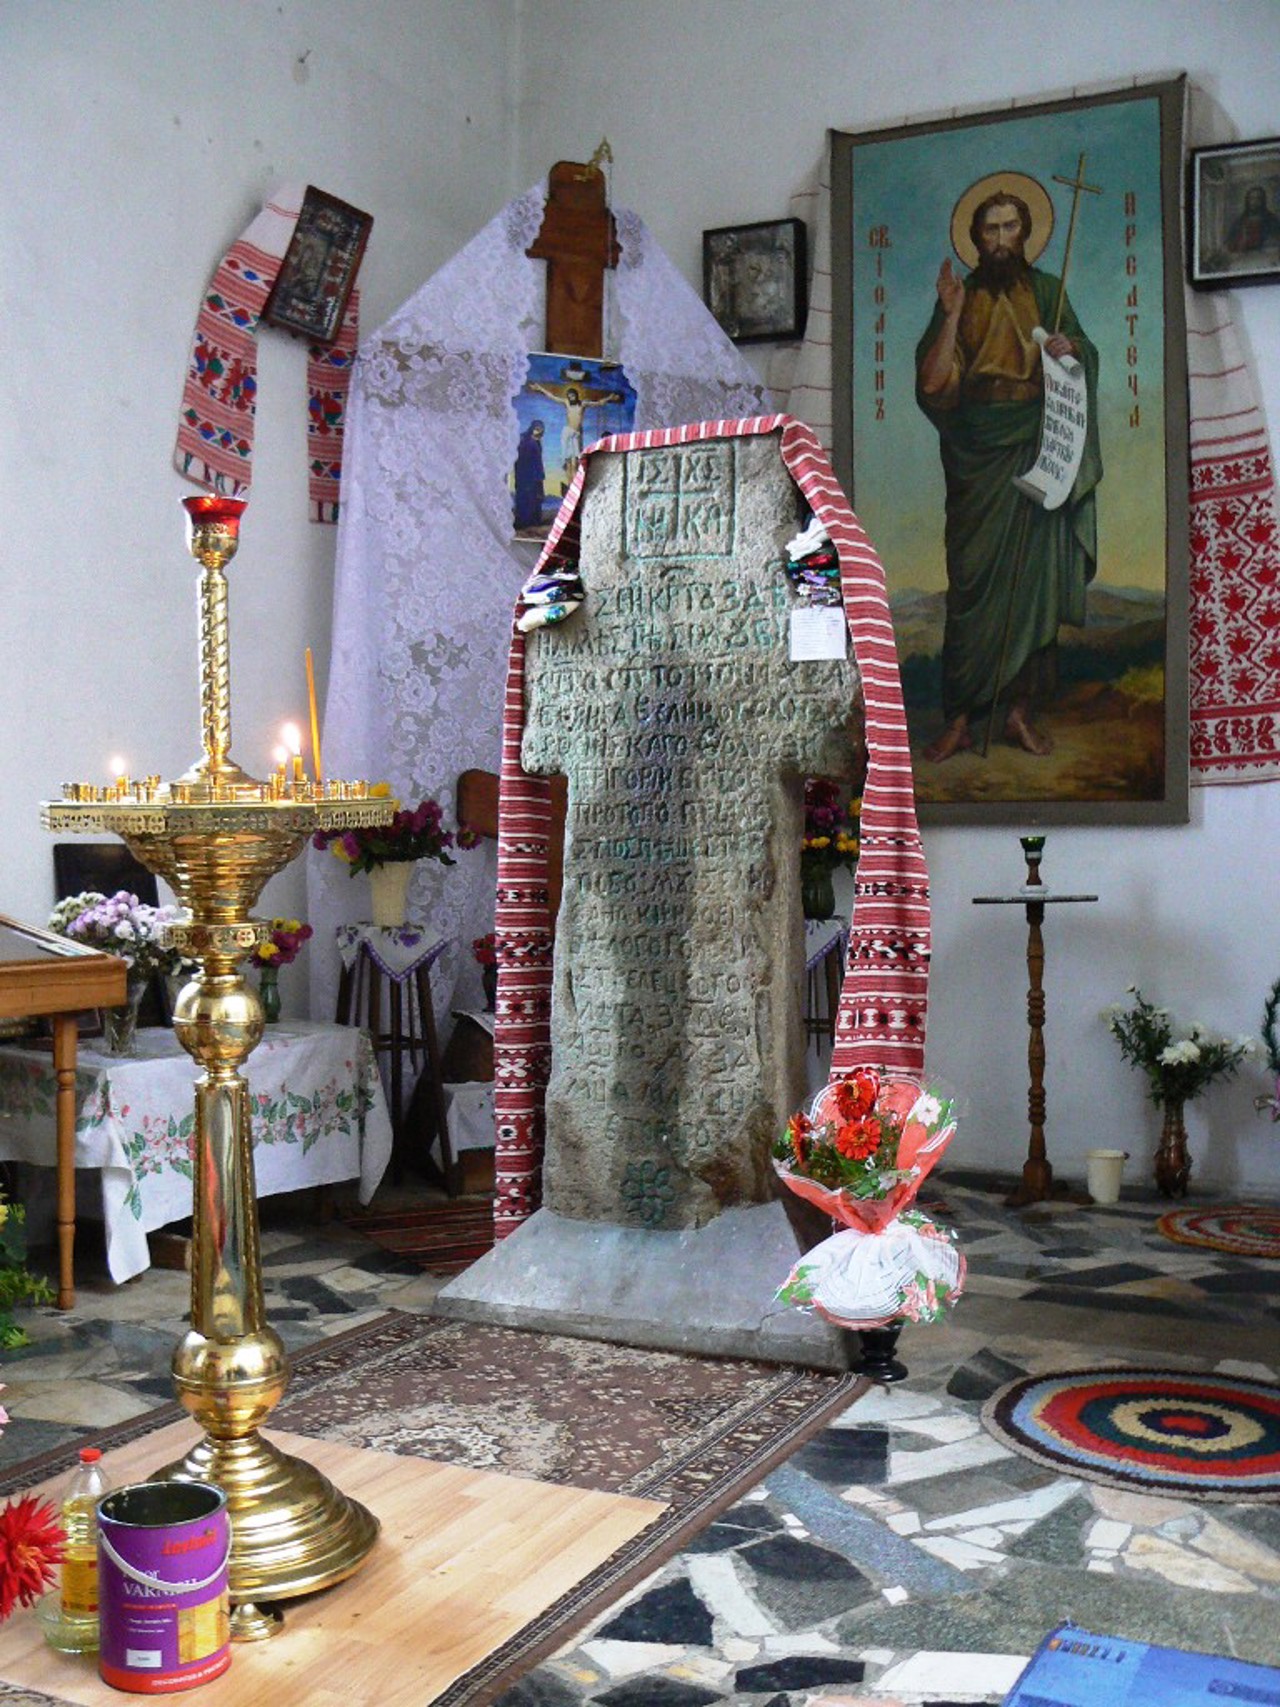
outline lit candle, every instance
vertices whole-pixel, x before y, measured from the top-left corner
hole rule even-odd
[[[301,733],[297,725],[291,722],[284,725],[281,732],[283,741],[292,757],[292,782],[296,786],[306,782],[301,757]]]
[[[305,651],[305,663],[308,694],[314,780],[319,787],[323,781],[323,774],[312,651],[308,646]]]
[[[124,758],[119,756],[113,756],[108,763],[108,768],[113,780],[113,792],[117,797],[121,797],[127,792],[129,785],[127,771],[127,764]]]

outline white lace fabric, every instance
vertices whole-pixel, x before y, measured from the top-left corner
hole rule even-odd
[[[545,185],[537,185],[509,205],[359,347],[347,423],[337,556],[332,655],[322,738],[329,775],[387,781],[405,804],[433,795],[452,823],[456,778],[469,767],[498,771],[507,654],[516,597],[538,554],[538,545],[514,541],[509,483],[519,436],[513,400],[525,381],[528,352],[541,348],[542,264],[526,256],[544,217]],[[757,377],[634,213],[616,211],[621,260],[608,282],[617,337],[608,357],[619,360],[637,394],[636,429],[758,414],[768,406]],[[432,979],[439,1026],[447,1029],[450,1008],[482,1005],[479,969],[470,942],[492,928],[496,871],[494,849],[487,845],[446,868],[433,861],[415,862],[409,912],[451,940]],[[334,927],[368,916],[366,885],[331,858],[313,851],[308,866],[308,914],[316,932],[310,959],[313,1015],[333,1013],[339,966]]]

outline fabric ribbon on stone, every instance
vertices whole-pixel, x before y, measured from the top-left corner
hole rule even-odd
[[[674,446],[710,439],[777,432],[783,461],[838,552],[845,619],[862,682],[868,764],[860,823],[861,842],[845,977],[838,1011],[831,1069],[833,1079],[866,1065],[917,1078],[923,1075],[931,924],[928,877],[917,821],[907,730],[883,567],[842,492],[815,433],[791,416],[776,414],[745,419],[715,421],[609,437],[586,449],[536,567],[535,575],[563,574],[578,561],[581,522],[577,511],[592,456]],[[551,815],[548,782],[525,772],[520,762],[524,715],[525,606],[516,604],[505,701],[499,815],[496,927],[500,962],[495,1025],[496,1237],[506,1237],[538,1207],[546,1089],[551,1061],[552,930],[547,883],[547,848]]]
[[[301,185],[281,186],[220,261],[202,301],[194,332],[183,392],[174,461],[178,471],[211,490],[229,496],[241,496],[250,486],[257,390],[256,336],[264,307],[296,226],[305,192]],[[359,291],[353,288],[337,337],[328,345],[310,344],[307,365],[307,446],[310,520],[320,523],[337,523],[344,423],[358,333]]]

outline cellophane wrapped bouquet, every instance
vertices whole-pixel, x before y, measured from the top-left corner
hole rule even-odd
[[[894,1321],[934,1322],[961,1294],[967,1266],[952,1233],[913,1207],[920,1186],[945,1151],[955,1133],[954,1100],[911,1079],[862,1070],[827,1083],[804,1110],[794,1114],[772,1150],[775,1170],[788,1188],[839,1223],[841,1229],[799,1258],[777,1295],[781,1301],[812,1309],[835,1325],[856,1329],[883,1327]]]

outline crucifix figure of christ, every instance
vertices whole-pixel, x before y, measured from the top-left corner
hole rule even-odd
[[[851,659],[792,662],[784,546],[801,521],[802,501],[772,433],[604,453],[592,457],[579,512],[585,602],[569,621],[537,630],[527,638],[522,763],[527,772],[568,775],[568,831],[563,899],[557,925],[542,1201],[564,1217],[669,1229],[701,1226],[727,1207],[765,1202],[775,1194],[768,1146],[804,1093],[799,989],[803,960],[798,871],[804,776],[852,777],[859,771],[863,722],[858,671]]]

